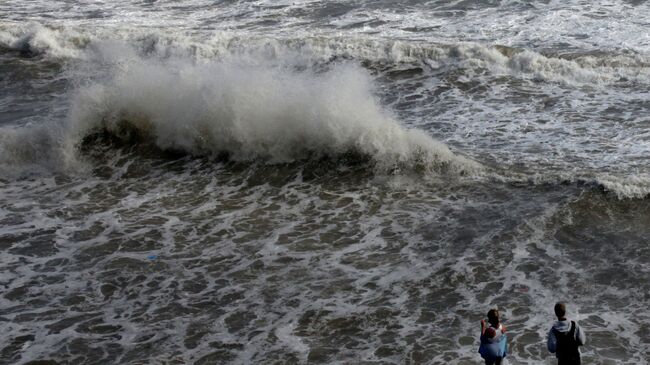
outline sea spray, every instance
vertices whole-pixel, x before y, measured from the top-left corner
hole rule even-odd
[[[68,172],[72,173],[84,171],[86,167],[79,155],[76,147],[65,143],[68,137],[66,128],[60,124],[53,123],[49,125],[40,125],[24,127],[0,127],[0,173],[3,178],[19,178],[35,174],[48,174],[62,172]]]

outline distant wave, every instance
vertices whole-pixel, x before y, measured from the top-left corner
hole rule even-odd
[[[70,28],[58,28],[47,27],[37,23],[0,23],[0,48],[32,54],[44,54],[50,57],[61,58],[75,58],[80,57],[83,53],[83,47],[88,40],[84,40],[82,34]]]
[[[158,58],[183,56],[205,61],[236,59],[240,62],[245,59],[251,63],[287,60],[293,64],[300,62],[309,65],[336,59],[350,59],[358,62],[389,63],[419,62],[433,69],[448,67],[459,67],[481,74],[485,69],[495,76],[506,75],[527,79],[574,84],[611,84],[622,80],[644,82],[650,81],[650,58],[644,55],[633,53],[620,54],[594,53],[558,55],[543,54],[530,50],[511,48],[497,45],[489,46],[473,43],[445,44],[366,37],[325,37],[275,38],[225,32],[168,35],[164,31],[136,28],[98,28],[50,27],[35,23],[0,23],[0,48],[60,58],[93,58],[97,52],[105,54],[121,42],[123,49],[127,45],[140,54]]]

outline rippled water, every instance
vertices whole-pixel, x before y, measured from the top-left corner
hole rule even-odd
[[[93,4],[8,1],[0,5],[0,325],[0,363],[14,364],[40,360],[73,364],[358,363],[478,364],[478,323],[489,307],[498,306],[508,327],[511,364],[554,363],[544,344],[556,300],[568,301],[569,315],[586,330],[585,364],[647,364],[650,339],[648,226],[650,93],[649,9],[645,2],[468,1],[210,2],[199,1]]]

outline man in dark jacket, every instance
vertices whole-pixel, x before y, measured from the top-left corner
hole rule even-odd
[[[558,365],[581,365],[581,357],[579,347],[585,344],[586,337],[584,332],[575,321],[568,321],[566,317],[566,305],[563,303],[557,303],[554,308],[555,313],[558,319],[553,325],[548,334],[547,347],[551,353],[555,353],[558,360]]]

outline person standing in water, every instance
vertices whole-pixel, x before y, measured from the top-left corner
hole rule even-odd
[[[506,329],[500,322],[500,317],[498,309],[490,309],[487,314],[488,320],[487,324],[485,320],[481,320],[481,331],[479,352],[484,360],[486,365],[500,365],[507,352],[507,336],[505,335]]]
[[[586,341],[585,333],[575,321],[568,321],[566,317],[566,304],[559,302],[555,305],[554,310],[558,320],[553,325],[548,334],[547,344],[548,352],[555,353],[558,360],[558,365],[581,365],[581,356],[579,346],[583,346]]]

